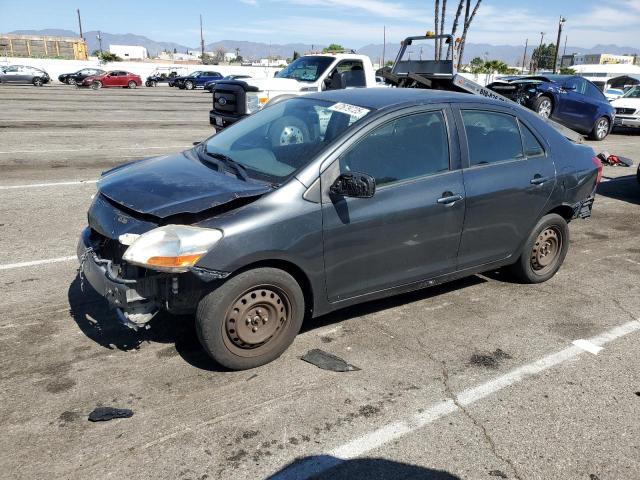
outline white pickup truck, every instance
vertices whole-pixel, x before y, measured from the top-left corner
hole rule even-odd
[[[210,112],[210,123],[218,130],[225,128],[236,121],[261,109],[268,102],[278,97],[286,98],[317,91],[376,86],[376,81],[374,68],[368,56],[351,53],[321,53],[301,56],[271,78],[222,81],[217,82],[213,90],[213,108]]]

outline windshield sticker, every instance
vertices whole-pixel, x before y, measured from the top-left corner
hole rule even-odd
[[[365,108],[349,104],[343,103],[337,103],[332,106],[328,108],[328,110],[341,113],[346,114],[357,119],[361,118],[368,114],[370,110]]]

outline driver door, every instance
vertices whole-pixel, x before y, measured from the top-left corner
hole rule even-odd
[[[402,114],[368,131],[321,174],[324,255],[327,295],[330,302],[336,302],[401,285],[408,284],[451,272],[455,269],[465,210],[464,190],[457,142],[449,142],[449,131],[453,126],[448,108],[444,107]],[[340,174],[349,172],[367,173],[376,179],[376,192],[372,198],[349,198],[331,195],[328,190]]]

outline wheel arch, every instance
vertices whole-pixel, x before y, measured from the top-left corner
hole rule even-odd
[[[564,218],[568,223],[572,220],[574,213],[573,208],[567,205],[558,205],[545,212],[543,216],[550,214],[557,214]]]

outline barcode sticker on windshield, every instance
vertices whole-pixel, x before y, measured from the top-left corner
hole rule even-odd
[[[371,111],[365,108],[349,104],[343,103],[337,103],[327,109],[329,110],[349,115],[358,119],[363,117]]]

